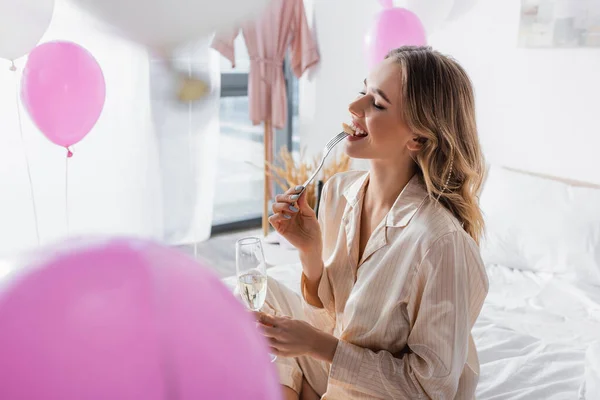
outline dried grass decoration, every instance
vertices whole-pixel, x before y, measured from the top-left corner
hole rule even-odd
[[[303,183],[309,178],[316,169],[321,159],[322,154],[317,154],[311,160],[305,161],[304,151],[300,151],[300,156],[297,162],[287,148],[283,147],[280,151],[273,165],[265,161],[265,166],[268,174],[282,190],[286,191],[291,188]],[[319,174],[316,178],[306,189],[307,200],[309,205],[314,209],[316,205],[317,198],[316,189],[316,183],[320,180],[324,182],[337,173],[350,170],[350,158],[343,152],[336,152],[330,154]]]

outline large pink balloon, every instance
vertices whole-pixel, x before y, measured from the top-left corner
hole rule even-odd
[[[426,36],[424,28],[418,17],[409,10],[401,8],[386,8],[377,15],[373,24],[369,30],[365,38],[365,52],[369,68],[373,67],[382,61],[390,50],[407,45],[426,45]]]
[[[31,268],[5,285],[0,295],[0,399],[123,400],[280,399],[280,391],[276,371],[270,359],[266,342],[258,332],[250,315],[213,273],[178,251],[145,241],[114,239],[70,242],[52,249]]]
[[[29,114],[42,133],[52,142],[63,147],[68,147],[78,142],[86,136],[96,123],[103,109],[106,93],[104,76],[100,67],[94,58],[87,50],[72,42],[56,41],[39,45],[30,54],[22,76],[22,99]]]

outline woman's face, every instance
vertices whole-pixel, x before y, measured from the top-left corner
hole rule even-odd
[[[364,82],[364,87],[354,101],[349,105],[353,126],[357,131],[357,136],[351,136],[346,139],[346,152],[350,157],[363,159],[392,160],[407,157],[416,136],[411,133],[403,117],[401,77],[401,70],[398,64],[387,58],[370,72],[368,77]]]

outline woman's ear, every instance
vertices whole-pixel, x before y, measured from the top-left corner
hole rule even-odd
[[[417,136],[418,135],[413,135],[413,137],[407,142],[407,146],[408,150],[412,152],[416,152],[421,151],[423,147],[426,140],[425,138]]]

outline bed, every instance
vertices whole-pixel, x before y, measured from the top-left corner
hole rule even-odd
[[[487,223],[486,237],[481,247],[490,282],[490,290],[479,318],[472,332],[478,349],[481,366],[481,374],[476,396],[478,400],[522,399],[533,400],[600,400],[600,187],[556,180],[496,167],[490,167],[481,198],[481,204]],[[268,273],[299,293],[301,266],[297,263],[271,267]],[[232,288],[235,284],[235,279],[224,280]]]

